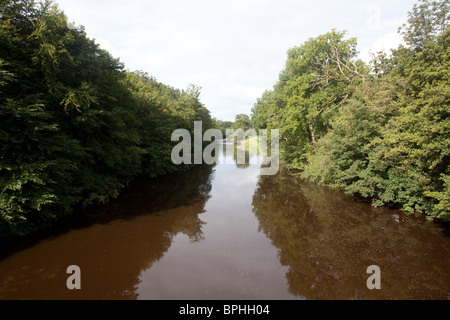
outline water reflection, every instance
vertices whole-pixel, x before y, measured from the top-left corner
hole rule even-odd
[[[235,148],[235,151],[233,157],[235,159],[233,159],[235,163],[237,168],[241,169],[245,169],[251,166],[251,155],[248,149],[239,149]]]
[[[373,208],[365,203],[360,203],[338,191],[308,183],[283,170],[276,176],[261,176],[253,199],[254,213],[259,221],[259,227],[278,249],[280,262],[290,268],[286,275],[290,292],[295,296],[315,299],[450,299],[450,239],[443,236],[441,229],[424,220],[422,216],[418,217],[407,216],[395,210]],[[366,286],[367,275],[366,270],[369,265],[379,265],[382,272],[382,290],[369,291]]]
[[[258,164],[258,161],[262,162],[262,160],[256,155],[252,153],[247,149],[237,148],[237,141],[233,142],[219,142],[218,144],[220,152],[216,155],[216,163],[219,163],[223,165],[232,165],[239,169],[245,169],[249,168],[253,164]]]
[[[143,271],[141,275],[142,282],[137,291],[140,299],[214,299],[227,300],[250,299],[288,299],[293,296],[288,293],[284,276],[286,269],[279,264],[276,250],[262,233],[258,232],[258,221],[252,213],[252,197],[255,190],[260,167],[255,161],[257,157],[253,155],[247,161],[247,166],[245,170],[238,168],[234,160],[232,143],[229,149],[220,148],[220,164],[215,167],[213,186],[211,192],[211,197],[205,206],[206,213],[201,217],[205,224],[202,229],[205,240],[191,245],[182,234],[177,236],[167,254],[150,268]]]
[[[144,181],[137,183],[118,199],[107,206],[92,213],[87,220],[80,221],[77,228],[60,232],[36,243],[32,242],[25,248],[11,249],[3,253],[3,257],[0,261],[0,299],[137,299],[136,291],[140,282],[139,276],[142,270],[150,268],[152,264],[162,258],[171,245],[174,236],[181,233],[187,235],[192,243],[203,240],[202,228],[204,224],[199,215],[203,213],[211,189],[212,167],[200,167],[188,172],[150,181]],[[73,264],[80,266],[82,274],[82,291],[68,291],[65,285],[67,277],[66,268]]]
[[[420,217],[407,216],[396,210],[376,209],[365,203],[360,203],[338,191],[305,182],[295,175],[284,171],[275,176],[259,176],[261,158],[248,152],[245,164],[240,167],[236,164],[237,152],[225,149],[225,143],[216,156],[221,164],[214,167],[196,167],[189,172],[136,183],[118,199],[92,213],[89,217],[40,240],[0,253],[0,299],[303,299],[450,299],[450,237],[442,234],[442,229]],[[82,274],[82,290],[73,292],[66,289],[66,268],[74,264],[80,266]],[[382,273],[382,291],[369,291],[366,286],[366,268],[371,265],[379,265]]]

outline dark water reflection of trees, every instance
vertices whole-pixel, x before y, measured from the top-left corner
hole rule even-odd
[[[397,210],[376,209],[365,203],[360,203],[338,191],[305,182],[296,175],[282,170],[277,176],[261,176],[253,196],[253,211],[260,229],[273,245],[267,242],[269,252],[277,247],[279,262],[287,267],[286,278],[289,291],[294,297],[313,299],[450,299],[450,238],[443,228],[425,220],[422,215],[408,216]],[[192,241],[207,245],[209,233],[201,216],[212,193],[213,167],[196,167],[190,171],[148,181],[136,182],[116,200],[98,209],[90,211],[89,216],[60,228],[52,235],[47,235],[6,250],[0,250],[0,299],[137,299],[140,286],[147,285],[147,290],[158,290],[157,281],[151,281],[155,288],[148,286],[143,277],[152,266],[164,257],[173,244],[177,235],[185,234]],[[82,290],[73,292],[66,288],[66,268],[71,265],[79,265],[82,273]],[[366,288],[367,268],[371,265],[378,265],[381,269],[382,291],[371,291]],[[255,242],[235,244],[251,251]],[[199,262],[208,267],[208,254]],[[179,260],[175,268],[184,268],[183,261]],[[236,218],[229,226],[243,222]],[[271,271],[265,277],[279,277]],[[229,195],[215,194],[216,200]],[[231,190],[228,184],[233,182],[226,180],[226,190]],[[238,214],[248,215],[248,208]],[[216,212],[204,219],[214,219]],[[217,248],[213,242],[210,248]],[[255,239],[251,236],[242,239]],[[244,262],[236,261],[237,266]]]
[[[338,191],[323,187],[303,181],[298,176],[281,171],[277,176],[261,176],[253,200],[254,213],[259,221],[259,227],[278,249],[281,264],[290,267],[286,275],[290,292],[294,295],[311,299],[370,299],[374,298],[399,299],[450,299],[450,294],[450,246],[449,237],[442,237],[443,229],[428,222],[421,216],[408,216],[399,211],[382,208],[374,208],[364,203],[360,203]],[[382,276],[382,291],[369,291],[366,286],[367,275],[366,270],[369,265],[380,265]]]
[[[202,227],[203,223],[199,216],[203,213],[205,204],[209,198],[213,167],[197,167],[188,172],[149,181],[137,182],[118,199],[100,209],[90,212],[89,216],[77,222],[76,228],[71,224],[69,230],[63,228],[40,240],[31,241],[0,253],[0,299],[136,299],[141,272],[151,267],[153,263],[161,259],[170,247],[174,236],[181,233],[186,234],[193,243],[203,240]],[[82,290],[75,292],[66,289],[66,268],[73,264],[80,266],[82,274]]]

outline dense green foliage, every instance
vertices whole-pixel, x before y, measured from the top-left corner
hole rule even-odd
[[[235,120],[231,127],[231,129],[235,130],[239,130],[240,129],[244,131],[245,132],[250,129],[251,129],[251,120],[249,116],[244,114],[239,114],[235,116]]]
[[[356,85],[364,81],[367,69],[361,61],[356,60],[356,38],[345,39],[345,32],[333,31],[309,40],[301,46],[289,50],[285,69],[280,74],[279,81],[275,86],[273,91],[266,91],[256,104],[253,110],[253,123],[256,128],[265,129],[279,129],[282,139],[281,154],[288,164],[298,167],[302,166],[310,145],[315,147],[318,141],[327,131],[330,127],[330,122],[337,113],[338,109],[350,96]]]
[[[87,37],[83,29],[68,29],[66,16],[49,2],[36,3],[32,0],[7,0],[0,3],[0,181],[0,236],[25,235],[48,226],[61,217],[69,214],[77,207],[106,202],[117,195],[122,188],[138,175],[153,177],[180,169],[170,162],[171,132],[179,127],[193,129],[194,120],[203,120],[204,130],[212,126],[212,120],[207,109],[199,101],[199,88],[192,86],[185,91],[177,90],[162,84],[142,73],[129,73],[124,71],[121,63]]]
[[[422,0],[409,14],[409,22],[400,29],[407,45],[394,50],[392,56],[380,55],[373,60],[371,70],[361,62],[355,59],[354,40],[343,40],[343,33],[333,32],[310,40],[302,46],[289,51],[286,67],[273,91],[266,92],[253,109],[253,122],[258,128],[280,127],[282,135],[282,155],[288,166],[305,168],[304,176],[311,180],[343,188],[349,193],[373,199],[373,205],[398,204],[408,211],[421,211],[433,218],[450,219],[450,51],[449,0],[433,1]]]
[[[229,129],[231,129],[234,123],[231,121],[224,121],[213,118],[213,127],[221,131],[223,138],[226,138],[226,131]]]

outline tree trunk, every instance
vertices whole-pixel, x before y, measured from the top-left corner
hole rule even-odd
[[[316,141],[314,128],[312,123],[309,123],[309,128],[311,136],[312,143],[315,150],[317,151],[317,146]]]

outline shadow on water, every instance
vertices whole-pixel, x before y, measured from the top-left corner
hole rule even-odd
[[[405,215],[401,211],[384,208],[374,208],[364,203],[359,203],[339,191],[303,181],[296,175],[281,171],[277,176],[261,176],[253,198],[253,211],[259,222],[259,228],[271,241],[278,250],[280,263],[290,269],[286,274],[290,293],[296,296],[311,299],[450,299],[450,239],[442,235],[448,230],[425,220],[422,215]],[[382,290],[368,290],[366,286],[368,275],[365,270],[372,265],[377,265],[381,268]]]
[[[251,155],[248,149],[239,149],[235,147],[234,149],[233,158],[235,164],[238,169],[245,169],[249,168],[251,164],[250,161]]]
[[[188,172],[174,174],[156,179],[136,182],[117,199],[111,201],[108,205],[89,211],[87,216],[71,221],[69,226],[62,225],[50,235],[26,241],[16,246],[11,246],[0,255],[0,299],[137,299],[136,289],[140,281],[140,273],[162,258],[171,245],[173,237],[180,233],[187,235],[192,243],[203,240],[202,227],[204,222],[199,218],[210,195],[213,166],[194,168]],[[82,272],[82,291],[68,291],[66,285],[66,268],[71,265],[78,265]]]
[[[216,167],[195,167],[188,172],[175,174],[147,181],[137,181],[117,199],[104,206],[89,211],[89,215],[68,222],[53,233],[0,251],[0,299],[137,299],[145,297],[203,297],[210,298],[235,297],[242,299],[253,297],[324,299],[450,299],[450,240],[447,229],[428,221],[421,215],[407,215],[398,210],[376,208],[336,190],[305,182],[298,174],[282,170],[275,176],[258,176],[259,167],[249,161],[259,158],[246,152],[244,163],[238,166],[237,153],[231,154],[225,148],[226,142],[216,155],[222,162]],[[66,288],[67,268],[77,264],[81,270],[81,291],[71,291]],[[369,290],[366,286],[367,268],[372,265],[380,266],[382,290]]]

